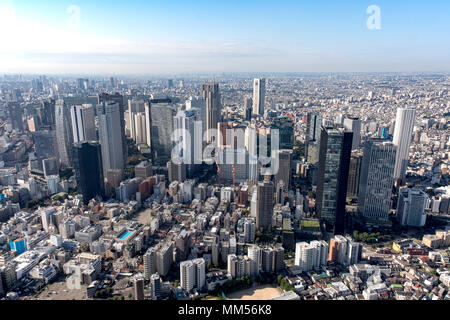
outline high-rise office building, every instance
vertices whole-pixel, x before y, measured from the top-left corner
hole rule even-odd
[[[285,116],[274,119],[270,127],[272,132],[274,130],[278,130],[279,134],[279,149],[293,149],[294,145],[294,123],[289,117]]]
[[[174,131],[174,117],[176,114],[176,108],[172,103],[162,102],[150,102],[151,128],[151,143],[154,163],[160,166],[164,165],[171,159],[173,144],[172,139],[172,135]]]
[[[55,100],[51,99],[47,100],[41,101],[41,104],[39,108],[37,108],[37,113],[41,124],[46,126],[50,126],[55,124]]]
[[[361,138],[360,134],[361,128],[361,120],[357,117],[346,116],[343,123],[345,128],[348,130],[353,132],[352,150],[356,150],[360,148],[360,142]]]
[[[322,223],[325,223],[327,230],[332,230],[336,234],[340,234],[344,232],[345,220],[345,211],[348,177],[348,173],[350,160],[352,139],[353,133],[336,128],[322,127],[320,143],[316,205],[316,211]]]
[[[361,167],[360,179],[358,197],[358,210],[365,218],[374,223],[384,221],[388,221],[391,201],[392,188],[394,183],[394,170],[396,154],[396,147],[391,143],[373,140],[364,143],[364,152]]]
[[[144,100],[132,99],[133,100],[128,100],[128,111],[127,116],[129,117],[128,122],[130,127],[128,128],[130,132],[130,136],[135,142],[136,140],[136,122],[135,118],[136,114],[139,114],[144,113],[145,115],[145,104]]]
[[[266,84],[266,80],[263,78],[255,78],[253,82],[253,109],[252,113],[256,115],[263,116],[265,111],[265,104]]]
[[[185,164],[187,172],[187,177],[191,178],[195,175],[197,166],[201,164],[202,140],[196,139],[196,131],[195,133],[196,125],[196,115],[194,111],[190,110],[191,111],[179,111],[173,119],[175,128],[177,133],[175,137],[176,141],[174,141],[178,160],[184,164]],[[200,129],[201,125],[197,128]]]
[[[284,183],[284,187],[283,191],[288,192],[290,188],[291,176],[292,150],[279,150],[277,153],[279,163],[278,164],[278,171],[275,175],[275,179],[274,183],[277,184],[281,181]]]
[[[56,102],[55,109],[56,133],[58,152],[60,162],[63,167],[71,167],[73,158],[73,134],[71,126],[70,115],[69,110],[66,105],[64,100],[60,99]]]
[[[399,192],[399,196],[397,208],[397,219],[400,224],[404,226],[418,227],[422,227],[425,225],[427,216],[425,212],[425,208],[427,201],[427,197],[426,193],[419,189],[415,188],[401,188]]]
[[[146,113],[143,112],[139,113],[134,113],[133,115],[134,125],[135,131],[134,140],[136,144],[146,144],[147,140],[146,136],[147,132],[146,128],[147,126],[146,121],[145,114]]]
[[[24,130],[23,119],[23,110],[19,102],[8,102],[7,107],[8,112],[12,127],[13,130],[16,130],[21,132]]]
[[[206,102],[206,127],[207,133],[206,138],[206,142],[209,143],[213,142],[213,134],[210,130],[217,130],[217,123],[221,121],[221,101],[219,89],[219,85],[216,83],[203,83],[201,90],[202,97]]]
[[[119,106],[120,128],[120,133],[122,144],[122,148],[123,162],[125,163],[127,159],[128,153],[128,151],[125,133],[125,107],[124,100],[123,96],[119,93],[118,92],[114,94],[103,93],[98,95],[98,104],[102,104],[104,102],[114,102],[118,104]]]
[[[104,176],[107,175],[108,170],[112,169],[119,170],[124,170],[123,146],[120,142],[124,133],[121,132],[120,107],[118,103],[110,102],[106,102],[97,106],[97,111],[99,131],[99,141],[101,145],[101,150],[103,166]]]
[[[95,128],[94,113],[94,107],[89,104],[85,104],[81,106],[73,106],[70,108],[72,128],[73,132],[73,142],[76,143],[83,141],[92,141],[97,140],[97,136]]]
[[[349,171],[348,183],[347,192],[347,198],[356,200],[358,196],[359,188],[360,174],[361,170],[361,166],[363,155],[361,152],[352,152],[350,160]]]
[[[252,113],[253,101],[251,97],[245,97],[244,102],[243,114],[244,120],[249,121],[250,121],[252,117]]]
[[[86,204],[93,198],[97,196],[104,196],[104,184],[105,186],[102,163],[101,147],[99,143],[91,141],[89,142],[86,141],[74,144],[74,165],[76,176],[78,190],[83,196],[84,203]]]
[[[321,133],[322,116],[320,114],[311,112],[307,114],[307,119],[306,142],[306,149],[305,147],[306,158],[309,163],[313,165],[317,165],[319,158],[320,141]]]
[[[274,187],[273,182],[266,180],[262,182],[259,182],[256,187],[257,192],[256,207],[256,228],[259,229],[261,228],[266,229],[270,228],[272,224],[272,218],[274,195]]]
[[[250,124],[245,130],[245,147],[248,153],[248,179],[254,182],[254,183],[258,182],[260,172],[259,172],[258,149],[257,143],[258,143],[257,129],[254,124]]]
[[[59,163],[58,148],[58,142],[55,130],[43,130],[41,131],[37,131],[32,133],[32,135],[34,142],[35,154],[38,159],[45,159],[54,157],[58,158]]]
[[[404,180],[409,159],[409,153],[411,138],[413,130],[415,120],[415,116],[416,110],[412,107],[407,107],[403,108],[398,108],[396,117],[394,133],[393,138],[393,144],[397,147],[397,151],[394,174],[394,179],[400,179]]]
[[[190,96],[188,100],[186,100],[186,110],[189,111],[194,111],[196,115],[196,121],[201,121],[202,123],[202,138],[203,140],[203,135],[206,131],[206,100],[201,97],[194,97]]]

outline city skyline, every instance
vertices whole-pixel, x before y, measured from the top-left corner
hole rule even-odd
[[[90,3],[86,1],[53,3],[44,0],[38,4],[26,1],[1,0],[0,5],[0,26],[8,30],[5,34],[4,45],[0,50],[0,69],[7,73],[21,72],[66,74],[77,73],[131,74],[189,72],[415,72],[450,71],[450,45],[445,41],[450,22],[444,15],[450,8],[450,4],[443,1],[424,4],[418,1],[392,3],[385,1],[338,2],[324,1],[320,4],[285,0],[281,3],[247,1],[243,3],[231,0],[225,4],[200,1],[193,3],[152,1],[151,5],[138,0],[123,4],[115,1]],[[368,28],[373,11],[369,10],[374,5],[380,9],[380,29]]]

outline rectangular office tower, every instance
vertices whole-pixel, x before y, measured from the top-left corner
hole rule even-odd
[[[207,140],[206,138],[207,143],[212,142],[213,135],[211,130],[217,130],[217,123],[221,121],[221,101],[219,89],[219,85],[216,83],[204,83],[201,88],[202,97],[206,102],[206,120]]]
[[[320,114],[311,112],[307,114],[307,121],[306,140],[305,138],[306,144],[306,157],[308,162],[314,165],[317,164],[320,144],[322,117]]]
[[[406,171],[409,159],[409,151],[410,147],[411,137],[413,130],[415,119],[415,108],[411,107],[407,107],[405,108],[398,108],[396,117],[394,133],[393,138],[393,142],[397,149],[396,161],[395,165],[394,176],[395,179],[405,179]]]
[[[97,111],[99,131],[99,141],[101,145],[102,160],[104,176],[106,176],[109,169],[121,170],[123,173],[124,167],[123,150],[122,138],[123,132],[121,132],[121,122],[120,111],[121,109],[118,103],[112,102],[104,102],[97,106]]]
[[[346,116],[344,119],[344,127],[348,130],[353,132],[352,150],[356,150],[360,148],[360,142],[361,138],[360,134],[361,128],[361,121],[358,117]]]
[[[276,185],[282,181],[284,186],[283,190],[284,192],[288,192],[290,188],[291,178],[291,170],[292,154],[293,154],[292,150],[279,150],[277,153],[279,164],[278,172],[275,175],[275,185]]]
[[[261,228],[266,229],[270,228],[272,224],[273,203],[274,197],[274,186],[272,182],[267,180],[262,181],[264,182],[259,182],[256,187],[256,222],[256,228],[259,229]]]
[[[320,218],[321,222],[325,224],[327,230],[332,231],[336,234],[341,234],[344,232],[345,220],[345,209],[349,167],[353,134],[352,132],[345,132],[342,128],[322,127],[321,131],[318,172],[316,207],[316,212]]]
[[[73,142],[76,143],[83,141],[92,141],[97,140],[97,136],[95,128],[94,113],[94,107],[90,104],[85,104],[81,106],[72,106],[70,109],[72,125],[73,135]]]
[[[97,196],[104,196],[104,178],[102,166],[102,162],[101,147],[99,143],[90,141],[92,142],[82,142],[74,144],[74,165],[75,169],[78,192],[82,194],[84,203],[86,204],[93,198]]]
[[[73,135],[71,127],[70,115],[69,111],[63,99],[58,99],[55,106],[55,111],[56,133],[58,153],[62,167],[71,167],[73,159]]]
[[[171,158],[173,145],[172,140],[172,135],[174,131],[174,118],[176,115],[176,107],[171,102],[161,101],[156,101],[150,102],[151,132],[151,140],[153,163],[159,166],[164,166]]]
[[[98,95],[98,104],[102,104],[104,102],[114,102],[118,104],[120,109],[119,111],[120,121],[120,129],[122,145],[123,162],[125,163],[127,159],[128,152],[126,151],[128,150],[125,133],[125,110],[124,99],[122,95],[117,92],[114,94],[103,93]]]
[[[425,225],[427,216],[425,212],[425,208],[428,198],[426,193],[419,189],[415,188],[405,188],[400,188],[397,210],[397,220],[401,225],[405,226],[418,227],[422,227]]]
[[[253,111],[252,113],[256,115],[262,116],[264,115],[265,107],[265,98],[266,84],[266,80],[263,78],[255,78],[254,80],[253,93]]]
[[[394,170],[396,154],[396,148],[392,143],[384,142],[377,140],[370,140],[364,144],[363,160],[361,166],[360,181],[358,197],[358,212],[365,217],[366,223],[375,224],[382,222],[388,221],[391,201],[392,189],[394,182]]]

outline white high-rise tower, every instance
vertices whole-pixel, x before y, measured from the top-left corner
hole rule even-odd
[[[255,78],[254,80],[253,93],[253,114],[259,115],[262,116],[264,115],[265,107],[265,98],[266,84],[266,80],[263,78]]]
[[[393,143],[397,148],[396,160],[395,164],[394,177],[396,179],[400,178],[404,180],[408,163],[409,157],[409,151],[410,147],[411,137],[413,130],[415,119],[415,108],[411,107],[407,107],[403,108],[398,108],[397,113],[395,126],[393,139]]]
[[[73,135],[73,142],[76,143],[83,141],[90,141],[97,140],[94,117],[94,107],[90,104],[85,104],[81,106],[72,106],[70,109],[72,123]]]

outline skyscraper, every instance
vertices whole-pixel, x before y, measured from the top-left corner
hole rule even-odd
[[[347,115],[344,119],[344,127],[348,130],[353,132],[352,150],[357,150],[358,148],[359,150],[361,137],[360,138],[361,124],[361,120],[357,117],[352,117]]]
[[[177,156],[182,163],[186,165],[187,173],[188,178],[192,178],[195,173],[196,164],[201,164],[202,140],[195,140],[196,136],[195,135],[196,115],[194,111],[190,110],[191,111],[179,111],[174,118],[174,127],[177,131],[175,145],[176,143]],[[199,129],[202,128],[200,124]],[[197,156],[197,159],[194,157]]]
[[[245,97],[244,102],[243,114],[244,120],[249,121],[251,120],[252,114],[253,101],[251,97]]]
[[[204,83],[201,88],[202,98],[206,100],[206,120],[207,140],[206,138],[207,143],[211,143],[213,135],[211,130],[217,130],[217,124],[221,119],[221,101],[219,89],[219,85],[217,83],[213,83]]]
[[[56,102],[55,109],[56,135],[57,141],[58,153],[60,160],[61,165],[64,167],[69,167],[72,165],[73,155],[73,133],[71,127],[70,115],[69,110],[66,106],[64,100],[60,99]]]
[[[107,175],[108,170],[113,169],[124,170],[124,164],[122,144],[120,143],[122,140],[120,117],[120,107],[118,103],[112,102],[105,102],[97,106],[97,111],[99,131],[99,141],[101,145],[101,150],[104,176]]]
[[[23,118],[23,110],[22,108],[18,102],[8,102],[7,107],[12,127],[13,130],[22,131],[24,130],[23,121],[22,116]]]
[[[124,119],[125,108],[123,96],[119,93],[118,92],[114,94],[110,94],[104,93],[98,95],[98,104],[102,104],[104,102],[114,102],[118,104],[119,106],[120,128],[120,133],[122,144],[122,148],[123,162],[125,163],[127,159],[127,145],[125,133],[125,117]]]
[[[273,122],[270,127],[272,133],[274,129],[279,131],[279,149],[293,149],[294,145],[294,123],[289,117],[283,116],[285,117],[280,117],[273,120]]]
[[[73,136],[74,144],[82,141],[92,141],[97,140],[97,136],[95,128],[94,113],[94,107],[89,104],[85,104],[81,106],[74,106],[70,107],[71,119],[72,124]]]
[[[263,78],[255,78],[253,82],[253,109],[252,113],[256,115],[262,116],[264,115],[265,107],[265,102],[266,84],[266,80]]]
[[[364,144],[364,152],[361,167],[360,180],[358,198],[358,211],[367,219],[375,223],[378,221],[387,221],[389,216],[391,200],[392,189],[394,181],[394,170],[396,154],[396,148],[393,144],[374,140],[370,140]]]
[[[274,199],[274,186],[272,182],[268,180],[264,180],[263,182],[259,182],[256,187],[257,189],[256,212],[256,228],[259,229],[261,228],[266,229],[270,228],[272,224],[273,201]]]
[[[305,150],[307,161],[313,165],[317,164],[319,160],[319,153],[321,132],[322,116],[317,113],[313,113],[309,112],[307,116],[307,120],[306,143],[306,148]]]
[[[404,180],[408,163],[409,157],[409,151],[410,147],[411,137],[413,130],[415,119],[415,108],[411,107],[407,107],[403,108],[398,108],[397,111],[393,140],[394,145],[397,147],[397,151],[394,174],[394,179],[400,179]]]
[[[335,128],[327,128],[322,126],[319,156],[318,178],[316,204],[316,211],[320,219],[326,226],[328,230],[332,230],[336,234],[344,233],[346,195],[347,191],[348,178],[348,174],[351,152],[351,148],[353,132],[344,132],[344,130]]]
[[[83,196],[84,203],[86,204],[93,198],[97,196],[104,196],[104,178],[102,164],[101,147],[99,143],[91,141],[90,142],[84,141],[86,142],[74,143],[74,165],[76,176],[78,190]]]
[[[357,199],[359,190],[359,185],[361,169],[361,166],[363,154],[360,152],[352,152],[350,160],[349,172],[347,192],[347,198],[353,199]]]
[[[145,105],[144,100],[143,100],[131,99],[133,100],[128,100],[128,118],[129,116],[128,122],[130,126],[129,131],[130,129],[130,135],[133,140],[136,141],[136,125],[135,116],[136,114],[145,112]]]
[[[292,150],[279,150],[278,152],[278,156],[279,166],[278,171],[275,175],[275,182],[274,180],[275,185],[279,183],[281,181],[283,181],[284,185],[284,192],[288,192],[290,187],[291,177],[291,168],[292,154]]]
[[[245,146],[248,153],[248,179],[256,183],[259,179],[259,173],[258,152],[257,143],[258,139],[257,134],[257,129],[254,124],[250,124],[245,130]]]
[[[174,129],[174,121],[173,119],[176,114],[176,109],[173,104],[165,102],[152,102],[150,105],[151,127],[151,143],[153,155],[153,160],[156,165],[165,165],[171,158],[173,142],[172,141],[172,136]]]
[[[427,201],[427,197],[426,193],[419,189],[415,188],[402,188],[399,192],[399,196],[397,210],[397,219],[400,224],[405,226],[418,227],[422,227],[425,225],[427,216],[425,212],[425,206]]]
[[[145,113],[143,112],[139,112],[141,113],[134,113],[133,116],[134,123],[133,123],[135,130],[134,136],[134,140],[136,144],[146,144],[147,140],[146,136],[147,132],[146,128],[147,126],[146,122]]]

